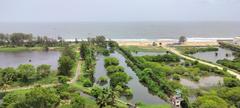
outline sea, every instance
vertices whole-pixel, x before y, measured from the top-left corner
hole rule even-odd
[[[177,39],[181,36],[185,36],[192,39],[217,38],[233,38],[240,35],[240,22],[229,22],[217,21],[215,22],[63,22],[45,22],[31,23],[29,22],[25,23],[21,22],[16,23],[12,22],[10,23],[4,22],[0,23],[0,33],[12,33],[16,32],[29,33],[33,34],[35,36],[46,36],[54,38],[61,37],[65,39],[74,39],[76,38],[81,39],[85,39],[88,37],[93,37],[101,35],[111,39]]]

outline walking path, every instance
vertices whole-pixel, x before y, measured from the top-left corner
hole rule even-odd
[[[182,54],[174,48],[169,47],[165,45],[162,46],[162,47],[167,50],[183,58],[193,61],[198,61],[199,63],[213,67],[215,67],[221,70],[225,69],[224,68],[220,66],[210,63],[200,60],[187,56],[186,56]],[[240,74],[237,73],[233,71],[228,69],[227,72],[235,76],[236,76],[236,78],[240,79]]]

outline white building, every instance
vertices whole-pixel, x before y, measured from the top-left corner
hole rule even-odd
[[[239,37],[235,37],[233,41],[234,44],[236,45],[240,45],[240,35]]]

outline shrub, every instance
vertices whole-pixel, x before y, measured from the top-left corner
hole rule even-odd
[[[180,80],[180,75],[178,74],[173,74],[173,79],[176,80]]]
[[[237,78],[225,77],[224,80],[224,85],[228,87],[235,87],[240,86],[240,80],[236,79]]]
[[[118,72],[124,72],[124,68],[121,66],[109,66],[105,69],[107,70],[108,74],[112,74]]]
[[[110,55],[110,51],[108,50],[104,50],[103,53],[104,56],[109,56]]]
[[[86,79],[85,81],[84,79],[83,86],[86,87],[91,87],[93,85],[91,81],[89,80],[91,79]]]
[[[108,78],[105,76],[101,76],[98,80],[99,83],[107,83],[108,82]]]
[[[115,66],[119,65],[119,62],[117,58],[113,57],[109,57],[104,59],[105,67],[112,65],[116,65]]]

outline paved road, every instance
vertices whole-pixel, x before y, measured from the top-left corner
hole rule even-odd
[[[215,67],[221,70],[223,70],[223,67],[210,63],[200,60],[198,60],[194,58],[192,58],[188,56],[186,56],[182,54],[174,48],[169,47],[165,45],[162,46],[162,47],[171,52],[183,58],[193,61],[197,61],[202,64],[209,65],[207,66]],[[237,73],[231,70],[227,70],[227,72],[235,76],[239,79],[240,79],[240,74]]]

